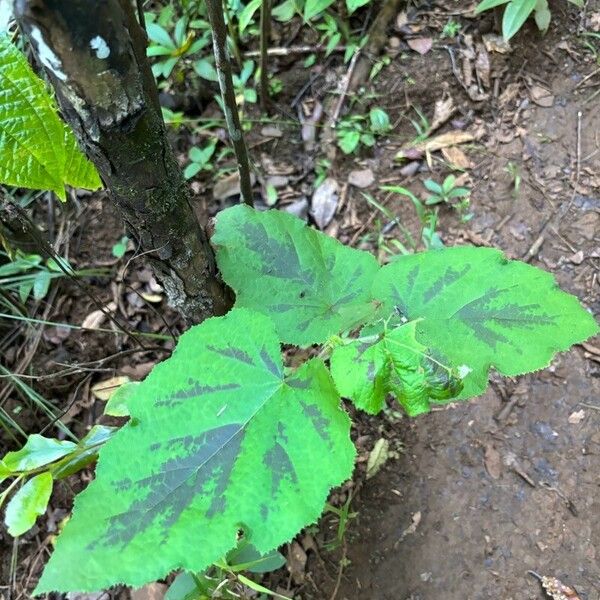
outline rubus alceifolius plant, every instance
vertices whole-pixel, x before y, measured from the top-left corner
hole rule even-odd
[[[118,583],[139,586],[177,569],[197,573],[220,561],[243,540],[265,556],[319,518],[331,488],[351,477],[356,453],[350,437],[351,421],[340,398],[371,414],[378,414],[392,395],[410,417],[425,413],[434,405],[475,397],[487,388],[490,368],[510,377],[548,366],[555,353],[598,332],[597,324],[576,298],[560,290],[550,274],[525,263],[509,260],[497,249],[457,247],[400,256],[381,267],[370,253],[348,247],[280,211],[260,212],[242,205],[219,212],[212,240],[222,277],[236,293],[236,305],[226,316],[208,319],[182,335],[171,357],[156,366],[143,382],[125,384],[109,401],[106,413],[128,417],[128,421],[101,446],[95,479],[76,499],[72,517],[65,526],[35,591],[96,591]],[[24,506],[39,515],[41,503],[26,499],[31,481],[56,468],[51,461],[24,467],[10,455],[0,463],[4,478],[27,482],[17,491]],[[321,347],[317,355],[297,368],[287,367],[282,357],[282,344]]]
[[[44,82],[34,74],[23,54],[12,44],[7,36],[0,32],[0,89],[2,93],[0,110],[0,183],[27,188],[52,190],[62,201],[66,200],[65,185],[95,190],[102,186],[94,166],[80,151],[72,131],[59,117],[57,107]]]

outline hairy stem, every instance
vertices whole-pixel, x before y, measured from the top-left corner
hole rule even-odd
[[[108,191],[130,234],[136,239],[166,291],[170,301],[190,322],[198,322],[209,316],[226,312],[231,305],[231,293],[218,279],[214,256],[206,235],[192,208],[189,192],[168,142],[154,79],[146,55],[146,35],[139,23],[131,0],[68,0],[15,0],[15,11],[19,24],[45,70],[55,90],[65,118],[74,130],[80,143],[97,168]]]
[[[232,77],[231,65],[227,49],[227,35],[223,12],[222,0],[206,0],[206,5],[208,16],[212,30],[215,61],[224,108],[227,126],[238,164],[240,179],[240,185],[242,201],[251,206],[253,205],[249,158],[241,126],[236,100]]]

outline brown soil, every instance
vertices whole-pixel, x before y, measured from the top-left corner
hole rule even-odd
[[[272,588],[300,599],[392,600],[543,599],[542,588],[527,570],[554,576],[577,589],[581,600],[600,600],[600,343],[593,341],[558,357],[546,371],[512,380],[495,377],[486,395],[469,403],[451,405],[409,421],[390,409],[380,420],[356,415],[355,437],[359,450],[359,465],[353,482],[333,494],[332,503],[340,505],[352,492],[352,518],[343,541],[333,552],[325,548],[338,523],[329,515],[297,539],[308,555],[307,568],[276,573],[264,581]],[[529,23],[517,37],[510,54],[489,53],[492,77],[485,101],[474,102],[457,81],[446,46],[455,42],[438,38],[441,27],[467,5],[461,1],[451,8],[427,4],[410,16],[415,29],[433,37],[434,48],[422,57],[406,49],[374,79],[375,103],[390,112],[394,133],[357,157],[346,158],[338,151],[331,173],[343,184],[352,169],[372,168],[377,182],[367,190],[397,218],[401,228],[373,208],[356,188],[348,187],[342,208],[326,231],[342,240],[374,251],[381,260],[389,260],[392,239],[406,243],[405,229],[418,237],[418,222],[408,199],[380,191],[377,184],[404,185],[422,197],[424,178],[441,179],[451,171],[436,152],[430,164],[419,158],[417,172],[408,176],[393,155],[416,135],[408,117],[415,118],[414,105],[432,120],[436,100],[450,94],[458,107],[452,127],[446,122],[439,131],[460,127],[476,133],[478,140],[462,149],[472,163],[465,184],[472,188],[471,221],[462,224],[453,208],[441,208],[439,231],[446,244],[492,245],[554,273],[561,287],[577,295],[594,314],[600,314],[600,153],[596,61],[576,33],[585,23],[567,3],[553,5],[554,25],[544,38]],[[285,89],[278,101],[284,138],[266,142],[256,126],[248,138],[253,156],[267,175],[281,172],[290,179],[279,203],[283,205],[311,193],[314,161],[322,149],[304,152],[298,125],[289,124],[290,103],[310,74],[299,65],[280,62]],[[41,383],[35,388],[67,412],[70,424],[79,434],[95,421],[103,408],[90,398],[91,384],[124,372],[139,380],[172,343],[160,341],[161,352],[129,353],[90,371]],[[130,329],[166,332],[162,319],[135,300],[128,285],[147,292],[148,276],[140,258],[123,270],[123,263],[112,265],[110,275],[91,283],[100,303],[120,302],[118,314]],[[136,344],[126,336],[72,332],[64,341],[45,336],[32,364],[32,373],[55,371],[57,363],[96,361],[110,354],[136,350]],[[56,523],[68,512],[72,489],[57,485],[47,523],[41,523],[21,541],[13,599],[28,597],[43,564]],[[97,197],[85,202],[86,225],[79,228],[81,243],[70,252],[80,266],[111,263],[110,247],[123,235],[106,202]],[[64,283],[52,319],[78,323],[97,306],[76,285]],[[364,477],[367,455],[381,436],[402,452],[369,481]],[[346,69],[335,59],[306,92],[303,101],[321,100]],[[13,542],[0,528],[0,585],[8,585]],[[495,26],[491,17],[475,21],[456,15],[476,43]],[[214,213],[222,204],[206,202],[207,180],[194,183],[199,212]],[[546,87],[553,97],[542,108],[532,99],[538,86]],[[175,330],[183,326],[163,302],[156,306]],[[516,194],[511,169],[518,170],[523,182]],[[597,0],[588,3],[588,15],[600,9]],[[89,476],[70,483],[78,490]],[[185,149],[188,139],[178,139],[178,147]],[[32,415],[31,431],[38,425]]]

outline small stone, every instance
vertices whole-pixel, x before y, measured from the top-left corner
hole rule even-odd
[[[370,169],[364,169],[360,170],[355,170],[350,172],[348,179],[349,184],[361,189],[367,188],[372,185],[375,181],[375,177],[373,171]]]
[[[268,125],[261,129],[261,136],[269,138],[281,138],[283,134],[281,130],[277,127]]]

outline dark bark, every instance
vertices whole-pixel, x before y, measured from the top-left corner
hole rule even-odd
[[[65,118],[73,128],[86,153],[96,166],[130,233],[137,239],[168,295],[170,301],[189,321],[196,322],[214,314],[223,314],[231,306],[231,292],[218,280],[214,257],[205,232],[199,223],[190,203],[189,192],[168,142],[155,84],[146,55],[146,36],[136,18],[131,0],[15,0],[15,12],[21,28],[33,47],[39,62],[43,65],[56,92]]]

